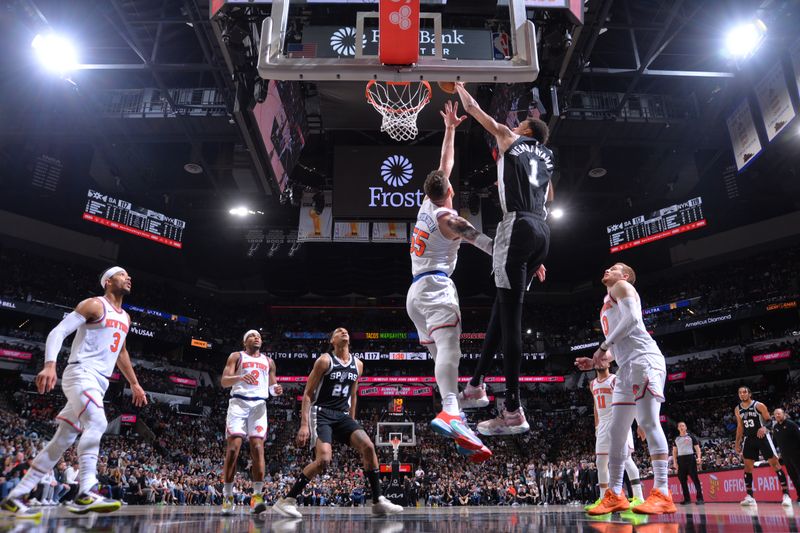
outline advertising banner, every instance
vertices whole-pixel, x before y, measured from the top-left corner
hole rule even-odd
[[[196,379],[183,377],[174,375],[170,375],[169,378],[170,381],[178,385],[190,387],[197,387],[198,383]]]
[[[718,502],[740,502],[746,495],[746,491],[742,468],[723,471],[711,472],[701,472],[699,475],[703,491],[705,503]],[[753,481],[754,497],[758,502],[781,502],[782,492],[778,480],[771,467],[766,466],[753,469]],[[672,475],[669,478],[669,488],[675,501],[681,501],[683,496],[678,476]],[[645,494],[649,494],[653,484],[653,478],[642,480]],[[693,483],[689,483],[689,490],[694,501],[695,489]],[[794,485],[789,481],[793,499],[797,498]]]
[[[133,414],[122,414],[120,418],[121,418],[121,422],[122,424],[131,425],[136,423],[137,421],[137,415]]]
[[[32,353],[8,349],[4,349],[0,348],[0,357],[4,358],[24,361],[28,361],[32,359]]]
[[[791,357],[791,351],[787,350],[785,351],[775,352],[763,354],[755,355],[752,358],[753,362],[756,363],[766,362],[784,359],[787,359]]]
[[[433,396],[433,391],[432,387],[426,386],[368,386],[366,387],[359,387],[358,395],[364,397],[382,397],[386,396],[390,397],[397,396],[428,397]]]

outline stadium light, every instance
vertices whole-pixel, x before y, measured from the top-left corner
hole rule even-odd
[[[74,69],[78,63],[76,50],[72,43],[68,38],[52,33],[45,34],[37,34],[33,40],[31,45],[39,61],[46,70],[57,73],[62,75]]]
[[[551,214],[554,219],[559,219],[563,217],[565,213],[563,209],[557,207],[552,210]]]
[[[250,212],[248,208],[244,206],[240,206],[230,209],[229,212],[230,214],[235,216],[244,217],[249,216]]]
[[[756,20],[738,25],[731,29],[728,33],[726,39],[726,50],[729,56],[739,59],[743,59],[752,55],[758,48],[764,40],[767,28],[765,24],[760,20]]]

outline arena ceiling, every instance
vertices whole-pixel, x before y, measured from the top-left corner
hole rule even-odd
[[[1,207],[78,230],[124,240],[122,260],[153,270],[156,264],[186,280],[204,279],[219,287],[265,289],[280,295],[404,294],[409,278],[408,256],[394,245],[304,245],[290,258],[287,245],[268,258],[264,248],[249,256],[248,231],[297,228],[297,208],[279,203],[269,176],[251,156],[245,135],[236,123],[237,104],[251,100],[255,83],[254,63],[238,38],[257,26],[269,7],[248,6],[225,24],[209,21],[208,3],[200,0],[123,0],[95,1],[11,0],[3,24],[2,93],[0,129]],[[552,223],[553,243],[548,263],[555,288],[567,288],[596,277],[593,270],[610,261],[605,226],[702,194],[714,231],[799,209],[796,139],[785,138],[749,170],[732,178],[740,190],[734,198],[729,195],[732,158],[724,120],[800,27],[797,7],[788,1],[589,0],[583,26],[573,26],[561,12],[536,11],[533,16],[540,35],[541,74],[536,82],[558,155],[557,200],[567,216]],[[347,117],[368,116],[362,92],[339,85],[305,85],[308,100],[322,103],[322,124],[313,130],[290,179],[300,187],[325,190],[331,186],[332,148],[344,144],[379,145],[387,143],[381,133]],[[110,235],[79,220],[83,199],[90,186],[185,220],[191,224],[182,253],[162,249],[133,237]],[[495,174],[481,128],[468,122],[458,136],[462,189],[482,193],[486,227],[498,220],[491,193]],[[31,61],[29,44],[33,35],[49,27],[74,35],[80,44],[81,66],[65,81],[41,73]],[[760,53],[745,64],[735,65],[720,53],[725,32],[733,21],[758,15],[765,19],[771,31]],[[489,293],[488,260],[473,250],[463,252],[456,280],[465,296]],[[63,171],[55,192],[31,186],[30,169],[41,154],[61,160]],[[671,242],[631,251],[626,259],[653,270],[667,267]],[[265,212],[256,220],[232,220],[227,209],[245,199]],[[438,146],[441,141],[435,119],[425,120],[418,144]],[[139,116],[124,105],[145,90],[147,102]],[[336,7],[309,8],[304,11],[310,17],[337,17]],[[494,86],[472,87],[481,104],[489,105]],[[551,86],[558,92],[559,113],[552,112]],[[184,171],[186,163],[200,165],[199,175]],[[602,178],[591,178],[590,170],[603,168]]]

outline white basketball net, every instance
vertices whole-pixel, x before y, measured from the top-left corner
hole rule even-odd
[[[371,80],[366,87],[366,99],[382,116],[381,131],[385,132],[393,139],[399,141],[407,141],[415,138],[418,134],[417,119],[419,113],[431,99],[431,87],[427,81],[415,82],[386,82]]]

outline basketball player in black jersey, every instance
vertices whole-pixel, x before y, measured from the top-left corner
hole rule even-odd
[[[742,454],[745,466],[744,474],[747,496],[740,503],[744,506],[753,506],[757,504],[753,496],[753,473],[754,462],[759,459],[759,452],[775,471],[783,492],[782,505],[791,507],[792,503],[789,494],[787,480],[779,461],[769,433],[765,424],[770,418],[769,412],[765,404],[752,400],[750,388],[743,386],[738,389],[740,402],[735,409],[735,414],[737,425],[735,446],[736,452]]]
[[[331,348],[330,353],[324,353],[316,360],[306,385],[302,402],[300,426],[296,440],[298,446],[304,446],[308,443],[314,448],[315,460],[303,469],[288,494],[273,505],[273,509],[282,515],[295,518],[303,517],[297,509],[296,498],[313,478],[326,470],[332,461],[332,440],[349,445],[359,451],[362,456],[365,476],[369,482],[373,499],[372,514],[378,516],[402,513],[403,507],[394,504],[381,494],[379,475],[379,464],[373,443],[365,431],[355,419],[358,379],[363,371],[363,362],[350,354],[349,333],[344,327],[338,327],[330,338]]]
[[[488,371],[502,339],[502,348],[506,390],[505,407],[498,418],[480,423],[477,430],[484,435],[506,435],[526,432],[530,429],[520,404],[519,381],[522,351],[522,315],[524,295],[535,276],[544,282],[545,270],[543,264],[548,252],[550,231],[545,221],[546,211],[545,203],[554,199],[551,179],[554,168],[554,155],[545,145],[548,139],[548,127],[543,121],[536,119],[525,119],[513,130],[497,122],[482,110],[460,82],[455,84],[465,111],[472,116],[496,139],[499,156],[497,161],[498,185],[503,218],[497,228],[493,252],[493,269],[497,292],[479,364],[473,377],[462,395],[462,407],[487,405],[481,381]]]

